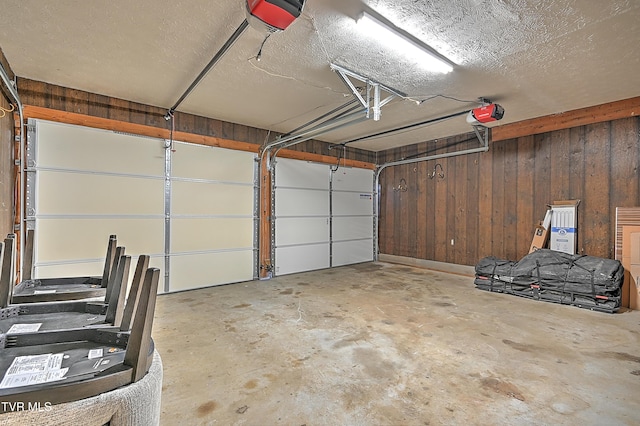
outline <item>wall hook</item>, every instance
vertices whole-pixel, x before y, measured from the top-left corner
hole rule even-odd
[[[437,163],[434,167],[433,172],[428,174],[428,176],[431,180],[432,179],[437,176],[443,179],[444,179],[445,176],[443,168],[441,164],[439,163]],[[440,172],[437,171],[438,167],[440,168]]]
[[[403,178],[401,178],[398,186],[393,188],[394,191],[405,192],[407,192],[407,184],[405,179]]]

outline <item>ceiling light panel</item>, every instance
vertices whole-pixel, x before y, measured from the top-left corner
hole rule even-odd
[[[454,70],[451,62],[449,63],[431,51],[432,48],[414,36],[400,29],[391,23],[378,18],[368,12],[364,12],[357,18],[357,28],[368,37],[376,40],[381,44],[392,50],[397,51],[417,62],[427,70],[431,72],[442,73],[446,74]]]

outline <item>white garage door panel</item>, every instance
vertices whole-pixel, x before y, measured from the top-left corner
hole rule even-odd
[[[276,246],[280,246],[309,243],[329,242],[329,222],[328,218],[317,218],[285,218],[277,220],[277,229],[275,242]]]
[[[219,184],[215,183],[189,182],[187,181],[172,181],[172,190],[171,209],[173,215],[253,215],[254,190],[253,186]]]
[[[374,172],[372,170],[353,168],[340,168],[335,172],[333,174],[332,189],[342,191],[353,191],[371,193],[373,189]]]
[[[366,240],[339,242],[334,242],[332,248],[333,251],[332,256],[332,266],[340,266],[349,264],[365,262],[373,260],[373,239],[368,239]]]
[[[253,251],[239,251],[237,252],[226,252],[172,256],[170,265],[171,269],[171,291],[177,291],[237,282],[253,280]]]
[[[174,147],[175,151],[172,155],[172,176],[177,177],[232,182],[237,182],[253,184],[254,174],[253,168],[255,153],[236,151],[227,149],[175,142]]]
[[[111,218],[109,219],[41,219],[37,221],[36,236],[36,253],[37,263],[74,260],[104,259],[109,235],[114,234],[118,237],[118,245],[126,247],[126,252],[133,255],[146,254],[150,255],[164,253],[164,219],[139,219]]]
[[[283,275],[300,272],[328,268],[330,264],[329,261],[329,244],[323,244],[299,246],[276,248],[276,275]]]
[[[254,153],[175,142],[172,151],[165,149],[165,141],[78,126],[29,120],[29,164],[28,177],[35,185],[27,191],[30,209],[35,209],[35,214],[28,218],[28,225],[36,230],[35,255],[35,276],[88,275],[101,275],[108,236],[114,234],[132,257],[132,269],[140,254],[151,254],[151,266],[160,268],[164,277],[165,264],[170,274],[169,281],[161,283],[160,290],[175,291],[252,279],[254,273],[255,205],[254,175],[256,166]],[[171,209],[168,219],[165,210],[168,205]],[[170,184],[165,180],[170,170]]]
[[[329,192],[325,191],[298,189],[277,188],[275,193],[276,205],[275,207],[276,217],[307,216],[329,216]]]
[[[171,234],[171,253],[178,253],[192,251],[201,251],[234,248],[253,248],[253,228],[254,224],[252,218],[176,218],[172,221]]]
[[[373,238],[373,217],[334,217],[332,223],[333,226],[332,235],[334,241],[348,240],[353,239]]]
[[[333,192],[333,198],[332,202],[333,216],[352,215],[369,216],[373,214],[373,196],[369,193],[345,192]]]
[[[34,267],[39,278],[71,277],[76,276],[101,276],[103,272],[104,261],[100,262],[77,263],[66,265],[46,265]],[[164,275],[163,266],[164,262],[162,257],[152,257],[148,266],[160,269],[160,284],[157,292],[162,293],[162,284],[164,280]],[[132,256],[131,261],[127,292],[129,293],[138,259],[138,256]]]
[[[329,189],[329,176],[330,170],[327,165],[320,164],[297,160],[285,159],[278,159],[276,164],[275,183],[276,187],[288,187],[314,189]]]
[[[91,128],[41,121],[37,121],[38,152],[37,157],[37,167],[51,167],[78,170],[85,170],[143,175],[163,176],[165,160],[164,141]]]
[[[77,173],[40,171],[38,178],[38,201],[37,208],[40,215],[59,215],[70,214],[74,215],[91,214],[111,215],[124,214],[134,215],[155,214],[163,214],[164,210],[163,196],[164,186],[163,180]]]
[[[100,262],[94,261],[95,262],[81,263],[77,263],[65,265],[64,264],[35,266],[34,269],[35,276],[39,278],[67,277],[90,276],[103,276],[104,261]]]

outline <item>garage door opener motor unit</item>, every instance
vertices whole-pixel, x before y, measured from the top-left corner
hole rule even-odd
[[[247,0],[247,20],[253,27],[260,28],[265,28],[270,32],[277,32],[286,29],[302,12],[304,4],[304,0]]]

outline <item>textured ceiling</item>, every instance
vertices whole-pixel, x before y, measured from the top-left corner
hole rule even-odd
[[[373,133],[474,108],[478,97],[486,97],[500,103],[505,110],[504,124],[640,95],[640,1],[634,0],[460,0],[456,1],[376,0],[307,0],[303,13],[289,28],[268,38],[259,62],[255,58],[265,33],[250,27],[179,107],[180,111],[285,133],[346,102],[352,93],[329,67],[332,62],[407,94],[409,99],[398,99],[383,107],[381,121],[371,120],[321,136],[321,141],[342,142]],[[171,107],[245,18],[245,0],[112,0],[108,2],[80,0],[3,0],[0,6],[0,46],[17,76],[167,108]],[[453,72],[445,75],[428,73],[408,59],[357,32],[354,17],[369,7],[438,50],[458,64]],[[463,116],[384,137],[364,140],[351,145],[374,151],[471,131]]]

